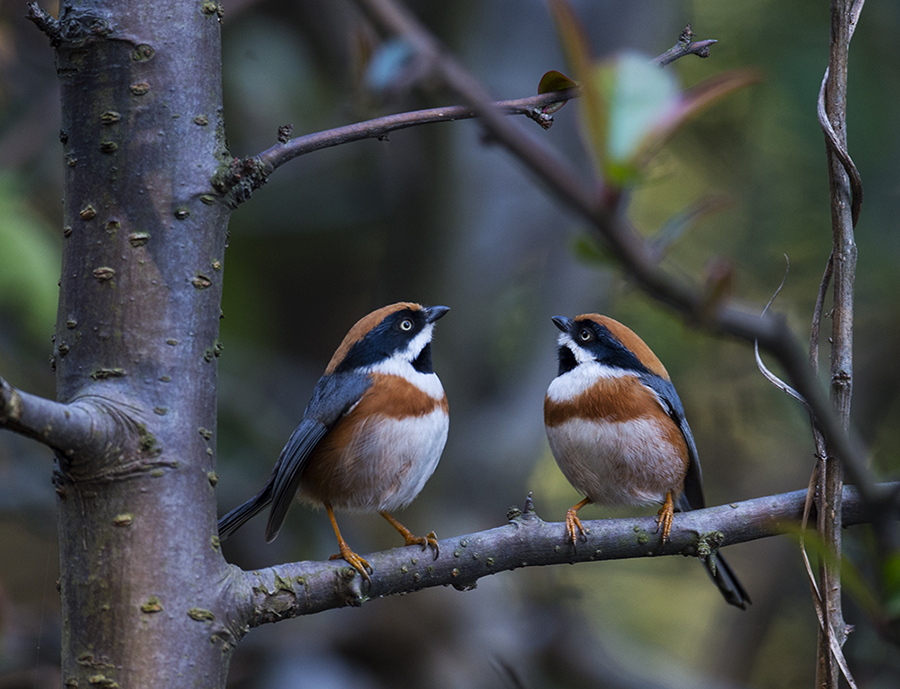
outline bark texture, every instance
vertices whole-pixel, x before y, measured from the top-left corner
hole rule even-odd
[[[226,158],[222,120],[219,17],[216,3],[167,1],[150,3],[81,0],[63,3],[58,24],[47,18],[43,28],[55,46],[62,101],[62,140],[65,159],[64,248],[55,348],[59,401],[80,411],[78,429],[57,441],[63,644],[62,670],[64,686],[224,686],[231,637],[219,634],[221,612],[216,593],[228,569],[218,550],[215,525],[216,356],[228,211],[209,183]]]

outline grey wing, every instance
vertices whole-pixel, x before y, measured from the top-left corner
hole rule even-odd
[[[301,421],[290,437],[263,488],[252,498],[223,516],[218,523],[219,539],[226,538],[259,512],[274,503],[266,530],[266,541],[274,540],[283,522],[296,490],[307,459],[321,440],[340,418],[357,402],[370,384],[368,376],[349,373],[322,377],[317,384]]]
[[[689,456],[689,464],[684,483],[684,489],[676,504],[676,510],[681,512],[705,508],[705,500],[703,495],[701,471],[696,446],[692,432],[687,422],[681,401],[670,381],[654,376],[643,376],[640,381],[654,392],[667,413],[679,427],[685,439]],[[743,609],[752,602],[747,592],[729,564],[720,552],[713,557],[704,558],[704,563],[709,574],[728,603]]]
[[[688,468],[684,483],[684,489],[676,505],[677,511],[688,511],[694,509],[701,509],[705,507],[705,499],[703,495],[701,470],[695,442],[691,429],[686,419],[682,403],[673,384],[669,381],[657,376],[641,376],[641,382],[655,393],[662,406],[671,419],[676,423],[686,442],[689,458]]]
[[[270,490],[272,506],[266,528],[265,539],[269,543],[277,536],[296,493],[306,462],[317,445],[334,426],[359,400],[371,384],[370,377],[355,373],[324,375],[318,382],[302,419],[283,449],[273,471]]]

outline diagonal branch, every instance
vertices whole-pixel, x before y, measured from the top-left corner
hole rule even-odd
[[[710,310],[707,296],[695,287],[676,279],[661,268],[654,253],[623,218],[617,194],[604,188],[600,180],[583,180],[567,162],[493,109],[491,99],[482,86],[445,52],[432,35],[409,12],[391,0],[356,0],[361,8],[387,32],[401,37],[434,66],[435,73],[464,103],[478,113],[484,126],[494,141],[502,145],[538,177],[553,193],[590,223],[612,255],[647,294],[679,312],[688,321],[701,325],[712,333],[732,335],[748,342],[759,341],[761,347],[776,358],[795,387],[806,399],[838,457],[842,460],[850,477],[866,500],[880,504],[888,496],[876,486],[866,463],[867,451],[852,429],[846,431],[831,405],[798,342],[782,317],[771,315],[761,317],[724,302]]]
[[[565,523],[548,523],[537,517],[529,495],[523,512],[513,511],[506,526],[440,541],[440,557],[436,560],[414,547],[398,548],[365,556],[375,569],[370,588],[344,563],[307,561],[278,565],[264,569],[245,572],[233,568],[230,595],[236,597],[242,621],[231,628],[237,638],[251,627],[344,606],[357,606],[369,600],[437,586],[452,586],[461,590],[473,589],[481,577],[525,567],[670,555],[698,556],[722,547],[795,531],[802,517],[807,490],[800,490],[676,515],[669,543],[661,545],[653,516],[631,519],[614,519],[585,522],[591,529],[586,541],[573,548],[566,544]],[[845,525],[866,523],[873,517],[856,489],[844,489],[843,516]],[[899,484],[881,486],[887,490]]]

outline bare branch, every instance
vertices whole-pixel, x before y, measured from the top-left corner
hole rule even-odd
[[[36,2],[27,2],[28,12],[26,18],[34,23],[50,40],[51,46],[55,47],[61,44],[62,40],[62,36],[59,21],[40,7]]]
[[[664,53],[653,59],[652,62],[661,66],[665,66],[679,59],[688,55],[696,55],[701,58],[707,58],[709,55],[710,47],[719,41],[713,39],[709,39],[693,42],[695,35],[692,31],[690,23],[687,25],[680,35],[677,43],[671,48]]]
[[[419,125],[470,119],[478,116],[474,110],[465,106],[449,106],[391,115],[310,134],[283,141],[283,131],[279,129],[279,142],[256,156],[241,160],[237,158],[228,172],[214,180],[214,186],[229,199],[230,205],[235,207],[249,198],[253,191],[262,186],[275,169],[295,158],[318,150],[366,139],[386,139],[391,132]],[[545,130],[553,124],[553,116],[542,111],[548,106],[569,101],[579,95],[579,88],[571,88],[514,100],[498,101],[493,104],[497,111],[505,115],[523,115],[537,122]]]
[[[862,186],[859,174],[847,151],[846,116],[849,46],[864,0],[831,0],[831,37],[829,61],[822,83],[817,104],[818,118],[826,139],[830,190],[832,248],[830,260],[833,296],[831,348],[831,399],[843,427],[848,427],[853,384],[853,350],[854,296],[857,255],[854,231],[862,203]],[[823,609],[817,659],[817,686],[827,689],[838,689],[841,672],[853,687],[852,678],[840,652],[850,631],[843,618],[840,561],[842,550],[841,502],[843,494],[843,466],[831,456],[832,445],[829,441],[818,459],[817,488],[818,532],[831,556],[820,565],[820,587]],[[896,533],[896,523],[885,529],[882,521],[878,527],[882,540],[895,540],[895,536],[886,538],[884,531]],[[885,549],[893,555],[898,544],[890,542]],[[821,445],[814,423],[817,446]]]
[[[795,387],[811,406],[826,436],[845,465],[850,477],[867,500],[879,503],[887,497],[875,484],[867,465],[865,448],[853,431],[846,431],[832,408],[796,339],[781,316],[770,315],[760,317],[723,302],[715,309],[709,309],[706,297],[701,291],[674,278],[660,267],[653,251],[627,223],[620,210],[618,192],[604,188],[600,180],[584,181],[574,168],[541,142],[528,135],[493,109],[490,98],[478,81],[473,78],[448,54],[416,19],[392,0],[356,0],[358,4],[386,31],[400,36],[434,65],[434,70],[444,83],[481,117],[480,121],[494,141],[504,146],[570,207],[590,222],[610,253],[647,294],[681,313],[688,321],[702,326],[712,333],[732,335],[748,342],[759,340],[760,346],[778,360]]]
[[[139,421],[140,411],[120,401],[98,395],[84,394],[69,403],[59,403],[16,389],[0,376],[0,426],[38,441],[55,451],[64,460],[67,473],[71,479],[104,481],[138,472],[151,471],[154,467],[171,462],[159,458],[162,450],[155,439]]]
[[[58,451],[71,454],[70,449],[82,446],[90,435],[92,423],[89,410],[84,407],[59,403],[17,389],[0,377],[0,428],[6,428],[36,440]]]
[[[812,414],[812,411],[803,396],[782,380],[767,368],[760,355],[758,341],[754,341],[754,354],[758,369],[767,380],[775,387],[799,402]],[[780,284],[773,295],[763,309],[763,315],[766,313],[783,288],[785,284],[790,268],[788,257],[785,256],[787,263],[785,273]]]
[[[370,588],[351,568],[339,562],[303,562],[284,564],[250,572],[235,572],[233,595],[237,596],[245,624],[233,631],[240,637],[248,628],[338,607],[357,606],[368,600],[439,586],[451,586],[463,590],[474,588],[481,577],[525,567],[670,555],[698,556],[721,547],[777,535],[794,530],[802,517],[807,490],[800,490],[676,515],[669,543],[661,545],[654,516],[631,519],[613,519],[584,522],[591,528],[586,541],[573,548],[566,544],[565,523],[544,523],[530,507],[530,495],[523,512],[513,511],[506,526],[440,541],[440,557],[436,560],[414,547],[398,548],[365,556],[375,569]],[[845,526],[868,522],[872,518],[857,490],[846,487],[843,504]],[[887,490],[898,484],[882,485]]]

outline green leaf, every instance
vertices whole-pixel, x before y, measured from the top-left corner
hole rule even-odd
[[[660,259],[665,255],[668,250],[685,232],[704,220],[711,215],[733,206],[732,199],[723,196],[707,196],[684,209],[666,222],[655,236],[648,241],[653,255]]]
[[[602,170],[606,180],[620,186],[632,184],[638,180],[650,159],[677,130],[711,104],[726,96],[759,80],[758,73],[748,70],[728,72],[708,80],[682,93],[672,72],[651,64],[647,56],[630,51],[594,68],[593,82],[607,104],[609,125],[605,148],[597,154],[603,162]]]
[[[577,83],[565,75],[555,70],[552,70],[545,73],[541,79],[538,88],[538,95],[555,91],[565,90],[577,86]]]
[[[605,182],[619,188],[637,183],[650,159],[676,130],[710,104],[738,89],[759,81],[758,73],[750,71],[738,71],[722,74],[682,93],[673,72],[651,63],[651,57],[633,52],[625,52],[607,61],[598,63],[593,59],[585,31],[567,0],[549,0],[549,5],[569,67],[581,89],[579,101],[582,124],[582,135]],[[560,78],[573,81],[556,72],[548,72],[541,81],[540,94]]]
[[[647,56],[629,52],[619,56],[611,67],[612,74],[603,74],[609,67],[601,67],[600,80],[605,83],[610,112],[608,152],[612,164],[628,162],[632,158],[647,136],[676,104],[679,98],[678,87],[672,72],[661,69],[649,63]]]
[[[578,85],[576,82],[565,75],[555,70],[552,70],[545,73],[540,80],[538,88],[538,94],[541,94],[570,89]],[[551,114],[557,111],[565,105],[567,101],[546,105],[540,110],[545,114]]]

